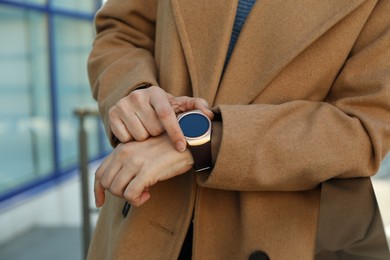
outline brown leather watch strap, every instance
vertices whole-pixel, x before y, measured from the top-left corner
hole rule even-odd
[[[194,164],[193,168],[195,172],[197,172],[205,170],[212,168],[212,164],[211,145],[211,141],[209,141],[201,145],[193,146],[189,146],[189,148],[192,154],[194,160]]]

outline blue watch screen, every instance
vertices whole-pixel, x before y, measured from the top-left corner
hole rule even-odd
[[[179,120],[179,124],[185,136],[188,137],[192,138],[201,136],[206,133],[209,128],[209,123],[208,119],[204,116],[199,114],[188,114],[183,117]]]

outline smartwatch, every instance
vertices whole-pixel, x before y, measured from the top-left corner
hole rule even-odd
[[[184,135],[188,145],[188,147],[193,157],[194,161],[193,167],[195,172],[206,170],[212,168],[211,143],[211,137],[212,125],[210,119],[203,113],[199,110],[194,110],[192,111],[186,112],[178,116],[178,122]]]

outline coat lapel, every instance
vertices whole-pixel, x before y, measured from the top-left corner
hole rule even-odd
[[[222,79],[221,76],[237,8],[237,1],[210,0],[171,0],[175,18],[188,66],[195,96],[202,96],[212,105],[225,103],[234,104],[249,104],[287,64],[312,43],[343,18],[362,4],[366,0],[306,0],[302,1],[288,0],[257,0],[243,27],[231,58]]]
[[[219,84],[228,47],[237,7],[237,1],[211,0],[172,0],[171,2],[175,19],[189,70],[194,96],[200,96],[204,98],[212,105]]]
[[[325,1],[311,0],[300,1],[290,0],[258,0],[247,20],[241,33],[217,95],[216,103],[249,104],[284,67],[300,53],[339,21],[359,6],[364,0],[329,0]]]

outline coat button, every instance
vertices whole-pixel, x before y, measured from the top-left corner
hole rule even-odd
[[[250,255],[249,260],[270,260],[269,256],[264,252],[262,251],[255,251]]]

